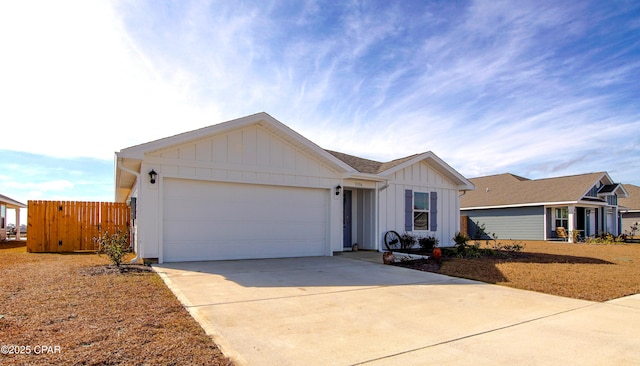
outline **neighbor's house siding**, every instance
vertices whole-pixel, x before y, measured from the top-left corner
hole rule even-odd
[[[329,198],[329,230],[328,237],[330,249],[334,251],[342,251],[342,213],[342,197],[334,194],[334,188],[342,182],[339,174],[329,167],[317,161],[290,143],[259,125],[252,125],[240,129],[204,138],[200,140],[156,151],[145,155],[141,168],[142,176],[153,168],[158,174],[158,180],[155,185],[150,183],[148,177],[142,177],[140,194],[144,197],[144,204],[138,207],[138,220],[137,227],[152,229],[144,232],[138,231],[137,240],[144,242],[140,255],[144,258],[156,258],[161,257],[163,218],[163,193],[164,179],[184,179],[220,182],[314,188],[325,189]]]
[[[490,209],[466,210],[462,211],[463,214],[468,216],[468,228],[470,237],[474,238],[477,231],[477,225],[485,224],[485,232],[490,235],[493,233],[500,239],[535,240],[545,240],[544,235],[544,206],[534,206],[532,207],[502,208]]]
[[[394,173],[388,187],[380,192],[379,208],[380,212],[379,238],[381,242],[385,233],[390,230],[398,231],[401,235],[405,230],[405,190],[411,190],[415,192],[437,192],[437,227],[435,231],[417,231],[413,233],[419,236],[433,236],[437,238],[440,246],[450,246],[454,244],[452,239],[459,228],[459,220],[460,208],[458,187],[435,170],[428,163],[421,161],[398,171]]]
[[[640,223],[640,212],[628,212],[622,214],[621,225],[622,225],[621,229],[621,233],[624,233],[625,231],[630,232],[631,230],[631,226],[632,226],[637,223]],[[636,236],[640,236],[640,232],[636,232]]]

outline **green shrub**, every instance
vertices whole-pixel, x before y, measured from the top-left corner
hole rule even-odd
[[[401,235],[400,239],[401,243],[401,249],[409,249],[413,247],[416,244],[417,240],[416,236],[410,233],[406,232]]]
[[[620,236],[616,237],[615,238],[613,234],[606,232],[602,232],[599,236],[587,238],[585,243],[592,244],[623,244],[625,243],[624,236]]]
[[[439,241],[438,239],[432,236],[428,236],[430,237],[423,237],[418,239],[418,242],[421,248],[426,251],[431,251],[435,247],[438,245]]]
[[[119,267],[125,254],[129,251],[129,246],[128,233],[123,233],[120,231],[114,234],[109,234],[109,231],[105,231],[98,237],[94,238],[94,240],[98,245],[98,254],[106,254],[113,263],[115,265]]]
[[[457,245],[462,244],[466,244],[470,240],[469,236],[460,232],[457,232],[453,239],[456,244]]]
[[[525,246],[525,244],[519,241],[514,242],[510,244],[504,244],[498,241],[498,236],[494,233],[491,234],[491,239],[486,239],[485,244],[486,248],[480,248],[480,241],[476,239],[473,244],[468,244],[469,237],[458,232],[453,239],[456,244],[454,248],[443,253],[445,256],[454,256],[460,258],[479,258],[484,256],[503,257],[509,256],[510,255],[504,252],[513,253],[517,253],[523,250]],[[484,228],[484,224],[477,223],[478,227],[480,227],[482,235],[486,235]]]

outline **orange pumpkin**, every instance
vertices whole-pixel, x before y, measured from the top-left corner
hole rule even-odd
[[[433,257],[434,259],[438,259],[441,258],[442,254],[442,253],[441,249],[436,247],[436,248],[433,249]]]

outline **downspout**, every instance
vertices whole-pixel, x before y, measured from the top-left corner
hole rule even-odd
[[[139,194],[141,193],[140,188],[140,173],[127,168],[121,165],[121,161],[117,157],[116,160],[118,169],[120,169],[133,175],[136,176],[136,190]],[[137,262],[141,259],[140,256],[140,251],[139,248],[136,252],[136,256],[129,262],[132,264]],[[137,236],[136,239],[137,241]]]

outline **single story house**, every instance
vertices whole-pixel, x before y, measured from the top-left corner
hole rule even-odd
[[[16,213],[15,212],[16,222],[16,228],[19,228],[16,232],[16,240],[21,240],[21,234],[19,229],[21,224],[20,219],[20,208],[24,208],[28,207],[24,204],[6,196],[0,194],[0,241],[3,241],[7,239],[7,209],[14,209]]]
[[[383,163],[323,149],[267,114],[259,113],[253,115],[123,149],[115,154],[116,202],[127,202],[132,208],[132,235],[134,248],[140,258],[157,258],[159,262],[314,256],[327,256],[348,249],[356,242],[360,249],[382,250],[382,239],[387,230],[406,231],[423,236],[436,236],[442,245],[452,245],[452,238],[459,229],[459,192],[475,189],[467,179],[430,151]]]
[[[619,199],[619,205],[621,213],[621,233],[627,232],[631,232],[631,226],[640,226],[640,187],[629,184],[623,184],[624,188],[628,193],[628,197]],[[640,232],[636,232],[636,236],[640,236]]]
[[[485,225],[486,234],[495,233],[499,239],[530,240],[550,240],[559,239],[557,233],[566,232],[568,241],[573,241],[572,234],[576,232],[582,237],[610,233],[616,235],[620,233],[618,198],[626,198],[628,194],[622,184],[615,183],[606,172],[593,173],[532,180],[509,173],[475,178],[469,180],[477,187],[476,191],[467,192],[461,199],[461,214],[468,217],[469,234],[473,237],[478,229],[477,225]]]

